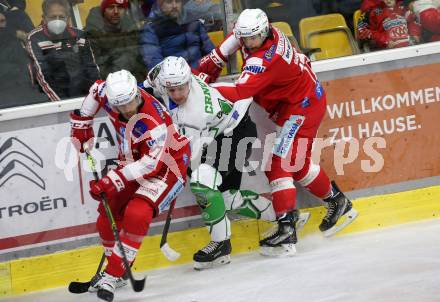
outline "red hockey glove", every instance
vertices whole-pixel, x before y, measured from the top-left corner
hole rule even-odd
[[[210,76],[212,82],[213,82],[218,78],[220,74],[222,69],[226,62],[226,58],[222,55],[220,50],[217,48],[213,49],[209,54],[200,59],[199,63],[198,68],[197,68],[199,72],[204,73]]]
[[[215,82],[210,76],[205,73],[201,72],[196,69],[191,68],[192,73],[202,80],[207,84]]]
[[[79,110],[75,110],[70,114],[71,120],[71,135],[72,141],[77,150],[82,153],[84,152],[83,145],[84,143],[93,144],[94,132],[92,127],[93,123],[93,117],[84,116],[80,116]]]
[[[117,170],[110,170],[106,176],[102,178],[98,181],[92,180],[90,182],[90,194],[92,198],[98,201],[101,201],[101,194],[104,194],[108,200],[113,199],[115,195],[125,189],[128,182],[122,174],[122,173]]]

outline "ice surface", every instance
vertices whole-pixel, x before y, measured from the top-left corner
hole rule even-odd
[[[291,258],[265,258],[256,253],[233,256],[231,264],[206,271],[193,271],[191,264],[171,268],[149,271],[145,289],[140,293],[135,293],[128,287],[118,290],[115,295],[115,302],[123,301],[138,302],[206,302],[313,301],[337,301],[400,302],[404,301],[425,302],[440,301],[440,219],[352,235],[327,239],[318,234],[301,238],[297,246],[298,254]],[[29,301],[54,302],[67,301],[79,301],[83,302],[98,301],[96,294],[87,293],[80,295],[74,295],[67,292],[67,288],[62,288],[3,300],[16,302]]]

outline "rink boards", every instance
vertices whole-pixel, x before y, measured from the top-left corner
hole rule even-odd
[[[438,217],[440,209],[438,179],[440,168],[438,148],[440,141],[438,126],[440,87],[438,76],[440,58],[434,45],[423,45],[391,52],[370,54],[313,63],[328,97],[327,114],[318,135],[322,140],[315,149],[315,158],[344,191],[348,191],[361,216],[343,233],[356,232],[413,221]],[[88,196],[88,181],[93,177],[85,170],[87,166],[81,157],[79,167],[68,144],[69,136],[68,111],[79,106],[80,99],[61,103],[44,104],[18,110],[4,110],[0,112],[1,127],[0,136],[0,228],[2,232],[0,239],[0,296],[22,293],[65,285],[75,279],[86,280],[93,274],[102,251],[98,246],[94,224],[97,203]],[[208,241],[208,234],[201,224],[197,207],[190,192],[187,190],[179,197],[174,230],[170,235],[170,244],[183,255],[177,264],[190,261],[193,253]],[[269,190],[264,174],[264,159],[269,156],[274,129],[261,110],[253,105],[251,114],[258,127],[259,139],[253,146],[253,154],[242,187],[268,194]],[[135,265],[136,271],[171,265],[163,257],[158,249],[163,216],[153,223],[151,235],[146,238]],[[247,252],[257,248],[259,235],[268,225],[242,219],[233,223],[233,253]],[[115,134],[107,119],[101,116],[94,124],[95,134],[102,140],[96,157],[115,158]],[[300,189],[298,205],[312,213],[312,219],[302,233],[315,232],[324,212],[320,202]]]

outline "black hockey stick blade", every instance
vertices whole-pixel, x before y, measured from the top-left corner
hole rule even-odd
[[[81,294],[87,292],[88,292],[88,288],[89,288],[91,283],[90,281],[84,282],[80,282],[74,281],[70,283],[68,288],[69,292],[73,293],[74,294]]]

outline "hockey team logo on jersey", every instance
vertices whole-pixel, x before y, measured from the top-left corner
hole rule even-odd
[[[292,115],[285,123],[276,139],[273,149],[273,154],[285,159],[288,154],[297,133],[299,129],[304,123],[305,117],[300,115]]]
[[[19,139],[15,137],[9,137],[0,147],[0,188],[6,183],[14,178],[21,177],[29,181],[44,190],[46,189],[45,182],[34,170],[35,167],[39,169],[43,167],[43,160],[38,154],[27,145]]]

